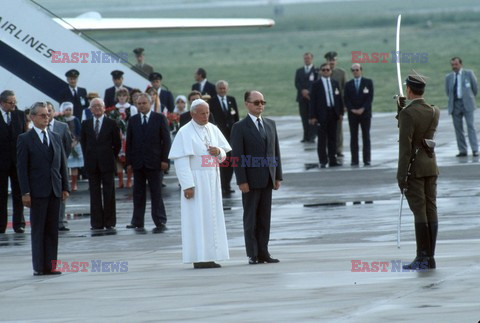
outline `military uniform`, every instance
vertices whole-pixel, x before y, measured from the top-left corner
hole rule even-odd
[[[437,107],[427,104],[423,98],[416,98],[406,107],[400,110],[398,115],[399,127],[399,156],[397,176],[399,187],[403,189],[410,208],[414,215],[417,247],[417,257],[412,264],[403,267],[409,269],[426,268],[435,268],[434,254],[438,225],[436,201],[436,181],[439,173],[434,152],[429,156],[428,149],[421,143],[425,139],[433,139],[439,121],[440,111]],[[410,75],[406,85],[415,86],[414,82],[409,84],[409,79],[416,79]],[[421,82],[425,82],[422,78]]]
[[[154,72],[154,70],[152,66],[148,64],[144,63],[139,63],[139,62],[132,66],[132,69],[141,75],[146,78],[148,78],[150,74]],[[133,50],[134,54],[138,57],[143,55],[144,49],[142,48],[137,48]]]

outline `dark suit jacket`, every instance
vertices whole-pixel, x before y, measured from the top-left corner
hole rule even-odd
[[[230,141],[230,135],[232,127],[235,122],[239,121],[239,115],[237,105],[235,98],[231,96],[227,96],[226,99],[228,110],[228,112],[225,112],[217,95],[214,95],[209,102],[209,106],[211,114],[215,118],[215,123],[227,140]]]
[[[73,103],[74,107],[74,115],[80,120],[82,119],[82,115],[83,109],[88,108],[89,104],[87,98],[87,91],[85,88],[77,87],[77,99],[75,100],[73,96],[70,88],[68,84],[65,84],[65,87],[61,90],[60,99],[59,103],[68,102],[66,101]]]
[[[121,142],[120,131],[115,121],[104,116],[98,139],[95,137],[94,124],[96,117],[82,122],[81,137],[80,141],[84,159],[84,164],[87,172],[94,172],[99,171],[103,173],[106,172],[116,172],[116,166],[115,161],[121,148]]]
[[[234,124],[231,135],[232,157],[238,159],[238,165],[234,168],[238,184],[248,183],[251,189],[259,189],[266,188],[270,178],[273,184],[277,180],[282,180],[282,171],[278,137],[275,122],[266,118],[262,118],[264,127],[267,137],[267,143],[264,142],[256,126],[248,114],[244,119]],[[256,167],[253,161],[255,157],[265,160],[267,158],[270,162],[266,167]]]
[[[295,76],[295,86],[297,90],[296,102],[300,102],[303,98],[303,97],[300,92],[304,89],[310,90],[311,86],[313,83],[317,78],[318,77],[317,72],[314,66],[311,67],[309,74],[305,73],[305,68],[303,67],[297,69]]]
[[[367,117],[371,117],[372,109],[372,104],[374,92],[373,83],[371,79],[366,78],[362,77],[361,79],[358,94],[355,87],[354,79],[347,82],[345,86],[344,101],[346,107],[349,112],[353,109],[366,108],[363,114]]]
[[[201,92],[203,96],[204,95],[207,94],[211,96],[212,98],[217,95],[216,90],[216,88],[214,84],[207,81],[203,89],[203,91],[200,91],[200,83],[194,83],[192,86],[192,90],[196,90]]]
[[[140,113],[130,118],[127,129],[126,156],[126,164],[131,165],[133,169],[140,169],[144,167],[150,169],[161,170],[161,162],[168,162],[168,156],[171,144],[170,130],[165,116],[155,112],[151,112],[147,125],[145,130],[141,123],[144,114]]]
[[[171,92],[164,88],[162,88],[162,90],[160,92],[160,96],[159,98],[162,105],[166,106],[169,112],[173,112],[175,105],[173,96]]]
[[[60,136],[62,144],[66,157],[68,158],[71,152],[72,136],[69,127],[66,123],[55,120],[53,124],[53,132],[54,132]]]
[[[326,94],[321,77],[313,83],[310,95],[310,105],[309,118],[316,118],[321,125],[327,123],[327,113],[328,111]],[[334,98],[334,106],[333,108],[337,116],[343,115],[343,102],[339,85],[334,79],[330,79]]]
[[[21,193],[23,195],[29,192],[32,198],[44,198],[49,197],[53,190],[55,197],[62,197],[62,191],[70,191],[67,172],[66,158],[61,141],[60,137],[55,133],[48,131],[51,146],[53,150],[53,154],[51,156],[48,148],[41,142],[36,130],[32,129],[26,133],[22,134],[18,137],[17,148],[17,170]]]
[[[105,107],[107,108],[115,106],[115,105],[118,101],[115,100],[115,92],[116,94],[115,86],[113,86],[109,88],[108,87],[105,91],[104,98]],[[123,85],[121,86],[125,88],[130,92],[133,89],[127,86]]]
[[[10,113],[11,122],[10,125],[10,130],[2,116],[0,114],[0,151],[2,155],[0,159],[0,170],[7,171],[9,170],[11,166],[16,164],[17,157],[16,150],[17,143],[17,139],[19,135],[25,132],[26,125],[25,116],[24,112],[20,110],[16,109]]]

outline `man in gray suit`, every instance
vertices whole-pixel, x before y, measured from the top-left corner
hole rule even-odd
[[[31,209],[30,215],[33,271],[35,276],[42,275],[60,274],[52,265],[52,261],[57,261],[58,241],[58,218],[61,200],[69,197],[69,186],[65,153],[59,135],[48,130],[48,111],[45,103],[38,102],[33,105],[30,114],[34,126],[31,130],[20,135],[17,142],[17,169],[23,205]]]
[[[475,98],[478,90],[477,80],[472,70],[463,69],[462,60],[458,57],[452,57],[451,62],[452,72],[448,74],[445,79],[445,88],[448,99],[448,111],[452,116],[459,153],[456,157],[466,157],[468,148],[463,130],[463,119],[464,117],[467,125],[468,137],[472,151],[474,157],[478,156],[478,144],[475,126],[474,125],[474,113],[476,106]]]
[[[246,252],[249,259],[249,264],[266,263],[279,263],[278,259],[271,258],[268,249],[271,213],[272,189],[279,190],[282,179],[282,172],[279,145],[275,122],[261,116],[266,103],[262,94],[257,91],[249,91],[244,94],[245,103],[248,113],[246,117],[233,125],[231,134],[232,160],[239,164],[234,168],[239,188],[242,192],[242,201],[244,210],[243,221]]]
[[[68,126],[66,123],[58,121],[54,119],[55,113],[55,108],[51,102],[46,102],[49,115],[49,120],[48,131],[54,132],[60,136],[62,145],[64,149],[67,160],[71,152],[72,137]],[[65,201],[62,200],[60,205],[59,220],[58,226],[60,231],[69,231],[68,223],[65,219],[65,210],[66,206]]]

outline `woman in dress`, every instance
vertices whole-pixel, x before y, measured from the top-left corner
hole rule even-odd
[[[72,148],[71,153],[67,161],[68,167],[71,171],[71,187],[72,191],[77,191],[78,168],[84,167],[83,155],[81,147],[80,142],[81,125],[79,119],[73,115],[73,109],[74,105],[70,102],[63,102],[60,106],[60,112],[63,113],[64,120],[69,127],[72,138]]]

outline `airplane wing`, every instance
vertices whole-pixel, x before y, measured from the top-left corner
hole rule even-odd
[[[190,18],[102,18],[98,12],[90,12],[74,18],[53,18],[53,20],[65,28],[70,30],[75,29],[81,31],[98,31],[121,30],[150,30],[173,29],[214,28],[243,27],[272,27],[275,23],[273,19],[255,18],[202,18],[198,19]]]

